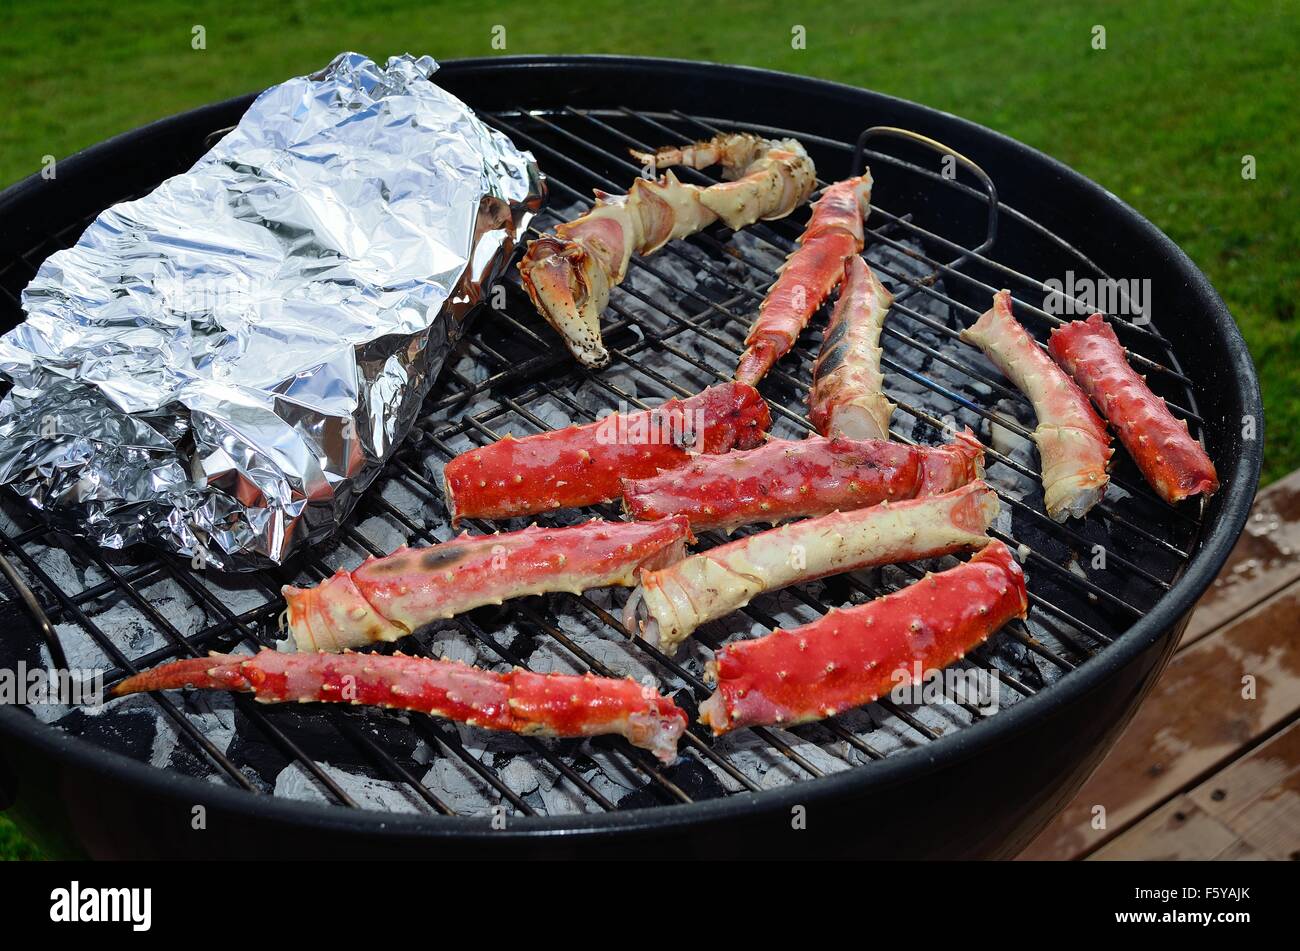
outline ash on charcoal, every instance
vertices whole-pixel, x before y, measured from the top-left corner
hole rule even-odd
[[[456,813],[466,815],[483,815],[489,813],[497,798],[497,794],[490,785],[467,765],[457,759],[441,758],[435,761],[422,779],[422,783],[432,790]]]
[[[994,421],[988,421],[989,445],[999,453],[1026,467],[1031,467],[1034,463],[1034,445],[1032,439],[1012,428]],[[1004,399],[999,401],[993,406],[995,415],[1020,423],[1022,428],[1031,432],[1037,427],[1032,420],[1019,420],[1011,410],[1016,405]]]
[[[584,742],[582,749],[583,754],[595,767],[594,772],[599,772],[605,780],[625,791],[637,789],[645,784],[645,778],[631,766],[625,754],[613,751],[606,746],[593,742]]]
[[[187,637],[197,634],[213,624],[218,619],[184,587],[172,577],[165,577],[140,589],[145,601],[180,634]]]
[[[60,547],[39,543],[27,546],[26,550],[36,564],[54,586],[65,592],[74,594],[107,581],[107,575],[96,565],[80,554],[74,555]]]
[[[578,615],[565,612],[556,615],[557,625],[572,641],[575,645],[616,677],[629,677],[644,682],[654,682],[656,678],[644,654],[629,641],[601,625],[597,627],[594,619],[590,622]]]
[[[109,593],[82,606],[82,610],[90,623],[94,625],[100,635],[129,657],[136,657],[156,651],[172,644],[165,632],[159,629],[120,591],[114,590]],[[68,629],[78,626],[61,624],[55,626],[59,633],[65,649],[77,655],[79,660],[93,658],[94,652],[90,649],[84,656],[78,637]],[[188,625],[187,615],[183,612],[176,617]],[[74,666],[80,666],[69,655],[69,663]],[[64,630],[69,631],[69,637],[63,638]],[[107,666],[104,662],[90,666]]]
[[[477,666],[483,666],[484,662],[479,652],[476,641],[456,629],[443,629],[429,633],[425,642],[425,654],[435,658],[441,658]]]
[[[751,733],[743,731],[727,735],[714,742],[716,747],[752,783],[763,789],[774,788],[809,778],[808,774],[794,760]],[[787,731],[776,731],[788,748],[823,773],[832,773],[848,768],[850,763],[828,752],[821,747]],[[732,792],[740,791],[745,785],[708,760],[701,760],[725,789]]]
[[[359,532],[368,539],[375,549],[387,553],[392,552],[408,544],[408,537],[405,530],[387,515],[375,515],[362,519],[356,526]]]
[[[418,511],[428,500],[429,494],[418,487],[396,478],[382,478],[375,483],[373,490],[379,497],[399,511],[406,513]],[[436,535],[441,539],[445,535]]]
[[[667,398],[661,394],[661,388],[654,385],[642,375],[625,364],[614,362],[600,376],[580,385],[574,393],[574,401],[586,411],[580,418],[575,418],[574,423],[588,423],[594,418],[602,418],[612,411],[635,412],[640,408],[635,401],[640,400],[653,407]],[[606,388],[606,384],[615,389],[618,395]]]
[[[61,622],[54,624],[56,635],[71,668],[87,670],[109,670],[114,666],[104,649],[81,624],[74,622]],[[48,666],[52,662],[48,650],[42,642],[41,650],[42,666]]]
[[[489,365],[470,353],[462,353],[455,363],[453,373],[473,383],[479,383],[487,379],[492,374]]]
[[[512,758],[502,766],[498,766],[498,775],[511,790],[521,797],[538,789],[542,780],[541,775],[536,767],[524,756],[517,756]]]
[[[530,412],[542,420],[546,427],[553,429],[563,429],[576,422],[583,422],[587,420],[575,420],[572,414],[572,409],[553,397],[543,397],[530,404]],[[539,431],[537,426],[525,421],[525,425],[521,425],[517,435],[529,435]]]
[[[471,435],[467,430],[446,435],[444,439],[450,454],[458,454],[472,450],[484,444],[483,438],[478,434]],[[444,464],[439,459],[439,465]]]
[[[585,797],[570,784],[566,782],[561,782],[549,787],[541,787],[539,794],[543,812],[548,815],[574,815],[588,811],[589,804]]]
[[[812,743],[802,741],[799,737],[780,731],[784,740],[788,742],[792,753],[804,760],[823,775],[828,775],[849,768],[849,764]],[[768,789],[790,784],[808,778],[809,773],[791,757],[782,756],[778,759],[774,758],[760,781],[762,788]]]
[[[198,695],[191,702],[186,712],[187,718],[214,747],[223,754],[227,751],[234,736],[236,727],[234,710],[227,704],[221,704],[206,696]],[[193,774],[197,760],[188,747],[189,742],[168,718],[158,717],[150,760],[151,765],[160,768],[178,770]],[[205,768],[200,775],[206,775],[211,771]]]
[[[528,668],[539,673],[550,673],[573,674],[581,672],[584,668],[582,664],[567,651],[560,647],[547,642],[540,645],[528,658]]]
[[[203,572],[198,580],[229,612],[237,616],[264,606],[273,600],[275,588],[269,592],[259,585],[257,581],[245,575],[239,575],[214,571]]]
[[[1042,689],[1048,682],[1048,672],[1056,669],[1029,650],[1025,644],[1004,631],[994,635],[974,656],[977,662],[1011,676],[1034,690]],[[1002,681],[999,688],[998,706],[1007,706],[1020,700],[1022,695]]]
[[[325,762],[319,762],[320,769],[363,809],[399,813],[416,813],[428,811],[416,793],[407,786],[344,770]],[[297,762],[286,767],[276,778],[274,792],[277,796],[308,801],[331,802],[332,798],[317,779]]]

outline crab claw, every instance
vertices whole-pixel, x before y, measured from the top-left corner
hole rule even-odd
[[[130,676],[115,686],[111,692],[114,697],[145,691],[178,689],[188,686],[203,689],[240,689],[247,684],[238,670],[238,663],[246,658],[213,653],[206,657],[181,660]]]
[[[608,281],[603,271],[580,244],[548,236],[544,236],[532,242],[519,266],[524,286],[538,311],[561,336],[575,357],[584,365],[593,368],[604,367],[609,361],[609,355],[601,340],[600,317],[609,294]]]

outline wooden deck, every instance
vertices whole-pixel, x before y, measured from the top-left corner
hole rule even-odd
[[[1299,470],[1260,493],[1245,532],[1222,573],[1197,608],[1175,656],[1119,741],[1070,805],[1019,857],[1027,859],[1300,859],[1300,474]]]

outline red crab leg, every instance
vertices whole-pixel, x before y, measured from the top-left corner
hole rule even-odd
[[[1126,360],[1124,349],[1114,332],[1098,312],[1084,321],[1075,321],[1053,330],[1048,346],[1055,359],[1088,394],[1114,428],[1149,483],[1163,499],[1173,504],[1197,494],[1213,495],[1219,484],[1215,468],[1201,444],[1190,436],[1186,422],[1178,419],[1169,411],[1165,401],[1154,394]]]
[[[652,410],[607,416],[596,422],[518,439],[508,436],[488,446],[462,453],[445,465],[444,476],[447,503],[454,524],[463,518],[511,518],[561,508],[586,506],[618,498],[623,478],[640,478],[686,465],[695,453],[719,453],[760,444],[771,421],[766,401],[750,386],[727,382],[684,400],[673,399]]]
[[[747,349],[741,356],[735,376],[741,382],[756,384],[782,355],[789,351],[815,311],[820,307],[843,277],[847,259],[862,250],[864,242],[863,222],[868,212],[872,182],[870,172],[861,176],[836,183],[827,187],[812,208],[809,224],[799,239],[799,246],[789,255],[768,292],[745,342]]]
[[[987,529],[999,511],[998,495],[980,480],[942,495],[830,514],[766,531],[702,552],[663,568],[642,573],[640,585],[626,604],[624,619],[626,627],[670,654],[699,626],[743,608],[758,594],[814,579],[873,566],[932,558],[988,543]]]
[[[813,385],[809,393],[809,419],[822,435],[859,439],[889,439],[889,420],[895,405],[884,396],[880,341],[883,325],[893,298],[860,256],[855,254],[849,260],[843,285],[824,336],[821,350],[813,370]]]
[[[541,675],[518,669],[502,674],[457,662],[396,655],[360,654],[289,654],[266,649],[253,656],[221,655],[173,662],[128,678],[112,689],[113,696],[156,690],[192,688],[251,692],[259,702],[339,702],[416,711],[491,730],[562,737],[618,734],[669,763],[676,757],[676,743],[687,725],[687,717],[674,701],[633,680],[556,674]]]
[[[995,295],[993,305],[976,323],[962,332],[961,338],[977,345],[1031,401],[1039,422],[1032,436],[1039,450],[1045,506],[1050,517],[1062,523],[1070,516],[1081,518],[1102,498],[1109,480],[1106,469],[1112,451],[1107,430],[1080,388],[1061,370],[1012,315],[1010,291],[1002,290]]]
[[[686,515],[695,531],[719,528],[728,531],[750,523],[778,523],[796,518],[865,507],[888,501],[945,493],[982,475],[983,449],[968,429],[947,446],[929,447],[879,441],[854,441],[813,436],[799,441],[773,440],[755,449],[712,456],[700,456],[681,469],[647,478],[623,480],[624,509],[636,519],[651,520],[674,514]]]
[[[791,725],[820,719],[873,702],[893,687],[911,684],[918,670],[923,676],[959,660],[1011,619],[1026,617],[1028,602],[1023,573],[1006,545],[994,540],[966,563],[937,574],[930,574],[903,590],[857,607],[833,610],[809,625],[727,645],[717,652],[709,670],[718,685],[714,694],[700,706],[701,720],[719,734],[747,726],[770,724]]]
[[[642,523],[592,521],[567,528],[532,527],[516,532],[479,536],[465,535],[429,548],[401,549],[387,557],[368,559],[351,572],[344,569],[312,588],[284,587],[288,630],[299,651],[338,651],[380,641],[393,641],[430,622],[509,599],[555,591],[579,592],[597,587],[634,585],[641,569],[661,567],[683,557],[691,533],[685,517]]]

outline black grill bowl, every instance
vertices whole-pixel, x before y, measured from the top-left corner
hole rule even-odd
[[[1171,517],[1167,534],[1191,557],[1167,568],[1159,597],[1131,597],[1124,581],[1118,596],[1137,607],[1117,615],[1079,595],[1081,612],[1106,637],[1075,669],[996,714],[864,765],[785,786],[685,803],[571,816],[508,817],[504,828],[487,816],[393,814],[280,799],[159,769],[38,721],[20,708],[0,707],[0,802],[52,853],[107,857],[354,856],[401,857],[818,855],[876,857],[1007,857],[1016,854],[1072,796],[1108,749],[1170,657],[1196,601],[1218,572],[1243,527],[1258,483],[1262,451],[1262,405],[1249,353],[1227,309],[1201,272],[1166,236],[1117,198],[1045,155],[976,125],[911,103],[837,84],[746,68],[618,57],[507,57],[446,63],[437,80],[537,152],[544,171],[583,190],[593,184],[563,162],[566,148],[584,165],[593,159],[559,132],[569,117],[558,109],[597,110],[615,127],[621,114],[651,113],[675,129],[674,110],[726,126],[790,130],[809,143],[823,180],[849,174],[849,144],[869,126],[896,126],[929,136],[978,162],[996,185],[1002,206],[992,258],[1035,278],[1059,275],[1063,261],[1089,260],[1104,273],[1152,280],[1155,326],[1168,338],[1125,343],[1177,372],[1162,394],[1198,414],[1224,486],[1199,515]],[[246,97],[188,112],[108,141],[59,163],[56,180],[28,179],[0,194],[0,330],[21,319],[15,297],[46,255],[75,241],[88,219],[115,201],[141,193],[198,159],[211,133],[234,124],[252,99]],[[925,186],[918,176],[872,160],[879,200],[968,248],[980,243],[985,225],[977,190]],[[38,637],[16,599],[0,606],[10,642],[34,644]],[[988,296],[950,275],[947,294],[958,304],[982,311]],[[1047,598],[1068,586],[1045,564],[1027,566]],[[796,408],[795,398],[777,380],[764,385],[769,399]],[[21,565],[21,541],[4,536],[0,550]],[[539,365],[534,378],[572,370],[560,361]],[[638,339],[616,326],[611,342],[625,348]],[[1145,565],[1143,548],[1131,545],[1122,554]],[[1034,546],[1051,558],[1052,542],[1033,535]],[[1245,418],[1255,419],[1255,439],[1242,439]],[[206,811],[204,830],[192,828],[197,805]],[[599,174],[631,181],[616,165]],[[53,607],[57,593],[37,591]]]

